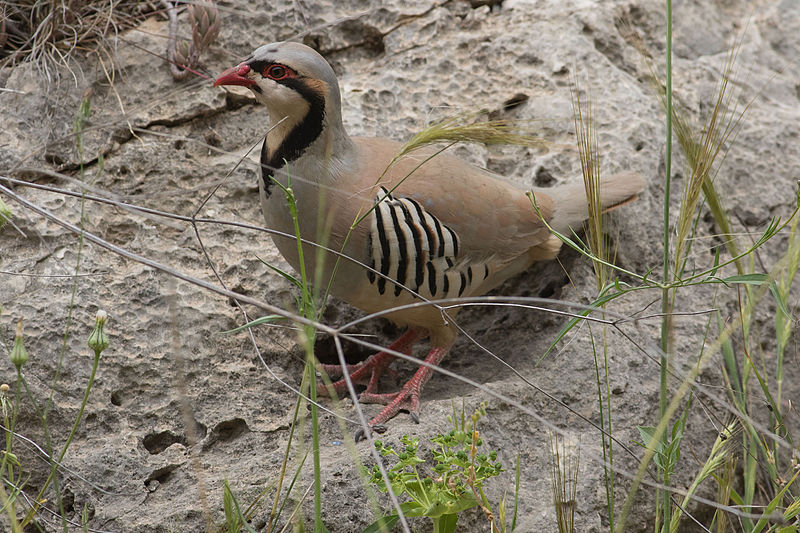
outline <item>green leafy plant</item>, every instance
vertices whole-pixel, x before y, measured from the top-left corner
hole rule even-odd
[[[185,79],[191,75],[196,74],[195,70],[199,65],[200,56],[215,40],[218,35],[220,26],[219,12],[213,2],[208,1],[188,3],[187,9],[192,29],[192,42],[177,39],[178,25],[177,6],[170,1],[162,0],[162,5],[166,8],[170,20],[167,58],[170,64],[170,72],[174,79],[179,80]]]
[[[505,502],[501,502],[499,519],[495,518],[483,489],[485,481],[500,474],[504,471],[495,451],[483,453],[479,449],[484,445],[476,426],[479,419],[485,415],[485,404],[481,404],[467,421],[462,413],[460,423],[454,412],[452,419],[455,428],[446,434],[438,434],[430,440],[436,446],[433,450],[434,463],[431,476],[420,472],[419,465],[425,465],[426,461],[418,456],[419,440],[405,435],[401,437],[402,449],[396,449],[379,441],[374,442],[377,449],[383,457],[395,457],[398,462],[387,471],[392,490],[397,496],[405,495],[411,500],[400,505],[405,517],[426,517],[432,520],[434,533],[451,533],[456,530],[459,514],[468,509],[479,506],[487,516],[493,531],[504,531]],[[400,519],[396,513],[382,517],[368,527],[364,533],[373,533],[390,529]],[[388,488],[377,465],[370,469],[364,468],[370,482],[383,492],[387,492]]]

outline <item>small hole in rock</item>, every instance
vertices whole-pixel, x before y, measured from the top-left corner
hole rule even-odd
[[[110,400],[113,406],[121,406],[123,403],[123,399],[124,393],[120,390],[116,390],[118,391],[113,391],[110,396]]]
[[[556,292],[555,285],[556,284],[551,283],[547,285],[540,291],[539,297],[544,298],[548,298],[552,297],[555,293]]]
[[[484,6],[488,6],[492,11],[498,11],[502,6],[504,0],[470,0],[470,6],[474,9]]]
[[[221,422],[214,428],[213,433],[219,441],[229,441],[234,439],[245,433],[249,432],[250,430],[245,420],[237,418]]]
[[[186,437],[183,435],[179,435],[169,431],[164,431],[157,433],[151,433],[145,436],[143,440],[143,444],[150,454],[157,454],[161,453],[173,444],[178,443],[185,445],[187,444]]]
[[[535,174],[535,184],[542,187],[549,186],[555,184],[556,180],[548,169],[544,167],[540,167]]]
[[[144,484],[149,487],[151,483],[156,482],[159,484],[163,484],[169,480],[173,471],[178,468],[179,465],[174,464],[170,464],[154,471],[148,477],[145,481]]]
[[[63,507],[64,512],[69,513],[74,512],[75,497],[74,493],[68,488],[62,492],[61,499],[61,503]]]
[[[529,96],[523,93],[517,93],[503,103],[503,111],[509,111],[518,107],[522,105],[529,100]]]

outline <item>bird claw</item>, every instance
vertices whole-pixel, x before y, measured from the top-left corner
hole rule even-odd
[[[397,373],[388,367],[395,358],[391,351],[395,351],[409,355],[414,343],[421,336],[418,330],[410,329],[388,347],[388,351],[382,351],[372,355],[364,361],[356,365],[346,365],[343,370],[342,365],[320,365],[319,368],[332,376],[340,377],[346,373],[354,384],[367,385],[364,394],[377,394],[379,380],[384,371],[388,370],[393,375],[397,377]],[[346,393],[348,389],[346,379],[340,379],[330,385],[339,397]],[[318,389],[324,395],[330,395],[329,388],[318,382]]]
[[[415,423],[419,423],[420,387],[412,380],[396,393],[378,394],[363,392],[358,399],[362,403],[377,403],[387,405],[382,411],[369,422],[371,426],[382,424],[392,418],[403,410],[408,411]]]
[[[367,385],[366,391],[371,393],[376,391],[378,382],[381,375],[393,358],[387,354],[383,353],[379,353],[371,356],[363,362],[356,365],[347,365],[343,370],[341,365],[321,365],[321,370],[324,370],[330,376],[343,376],[345,371],[354,384]],[[330,386],[337,395],[341,396],[347,392],[347,382],[344,378],[334,382]],[[322,382],[318,382],[317,387],[321,394],[330,396],[329,387]]]
[[[366,391],[360,395],[359,401],[363,403],[376,403],[387,404],[384,409],[370,421],[369,425],[373,427],[383,424],[396,415],[399,411],[404,410],[409,412],[413,421],[419,423],[420,398],[421,390],[432,375],[432,370],[430,366],[421,366],[401,390],[395,393],[383,394],[375,394]],[[447,352],[448,348],[433,347],[424,361],[430,365],[435,366],[439,364],[442,358]]]
[[[374,432],[380,434],[382,434],[386,432],[388,428],[385,424],[378,424],[374,425],[371,425],[369,429],[370,432]],[[354,440],[356,443],[367,438],[367,434],[364,429],[365,428],[360,428],[354,435]]]
[[[320,378],[322,371],[331,378],[340,378],[346,373],[349,375],[357,371],[366,361],[361,363],[350,365],[350,364],[343,366],[339,364],[319,364],[317,367],[317,377]]]

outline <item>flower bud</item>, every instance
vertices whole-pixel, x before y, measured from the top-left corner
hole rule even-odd
[[[16,366],[19,371],[24,364],[28,361],[28,355],[23,342],[22,329],[23,322],[21,317],[18,322],[16,334],[13,346],[9,356],[12,363]]]
[[[7,461],[15,466],[20,466],[20,463],[18,457],[14,454],[10,452],[3,450],[2,453],[4,457],[5,457]]]
[[[107,319],[107,314],[104,310],[99,310],[96,315],[95,326],[88,340],[88,344],[91,349],[94,350],[96,355],[98,355],[103,351],[108,348],[109,344],[108,338],[104,330],[104,326]]]
[[[10,410],[8,395],[10,388],[9,384],[4,383],[0,385],[0,410],[2,411],[3,419],[7,424],[8,419],[8,415]]]

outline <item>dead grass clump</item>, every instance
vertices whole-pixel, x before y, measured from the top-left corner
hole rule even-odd
[[[139,0],[8,0],[0,4],[0,68],[15,65],[25,61],[32,61],[48,72],[48,64],[59,63],[65,64],[74,51],[93,51],[104,45],[108,37],[134,25],[156,9],[152,3]]]

